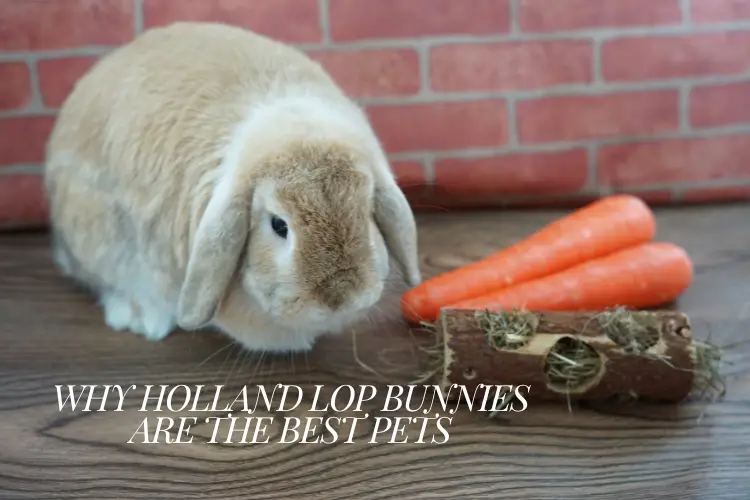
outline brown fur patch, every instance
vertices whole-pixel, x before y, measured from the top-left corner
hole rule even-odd
[[[357,161],[355,154],[345,147],[329,143],[321,144],[301,142],[264,162],[259,174],[276,180],[278,201],[291,216],[290,226],[294,228],[298,250],[295,255],[295,264],[299,271],[302,293],[334,310],[342,306],[352,294],[367,288],[375,278],[371,271],[373,266],[369,240],[369,233],[372,184],[368,175],[356,169]]]

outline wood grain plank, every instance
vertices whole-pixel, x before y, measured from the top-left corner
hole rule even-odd
[[[711,334],[713,340],[726,347],[728,396],[712,406],[698,403],[678,407],[604,404],[575,406],[533,405],[526,411],[490,421],[484,414],[458,411],[448,429],[451,438],[445,444],[387,444],[388,435],[368,444],[377,417],[407,415],[403,411],[387,414],[381,411],[385,383],[408,383],[419,370],[414,341],[420,332],[409,332],[401,322],[385,319],[356,329],[358,333],[323,339],[309,356],[258,356],[241,352],[219,334],[178,332],[159,344],[108,330],[102,323],[101,312],[86,294],[58,276],[51,264],[47,235],[0,236],[0,488],[2,499],[206,499],[356,499],[519,498],[561,500],[584,498],[682,499],[746,499],[750,466],[750,256],[750,205],[658,210],[659,238],[684,245],[696,263],[696,282],[675,306],[690,315],[698,338]],[[139,411],[145,384],[225,385],[222,404],[230,403],[243,384],[297,384],[305,389],[306,403],[292,413],[259,412],[276,418],[270,444],[207,444],[213,429],[208,423],[193,427],[194,444],[126,444],[145,415]],[[421,262],[426,277],[469,262],[522,238],[563,213],[556,211],[419,214]],[[323,384],[327,395],[339,384],[374,384],[380,396],[365,406],[370,416],[359,424],[354,444],[278,444],[283,417],[315,417],[307,408],[316,384]],[[55,384],[108,384],[139,385],[126,399],[125,412],[58,412]],[[355,343],[360,359],[378,373],[367,371],[353,357]],[[413,424],[405,435],[415,441],[421,429]],[[351,427],[342,424],[338,431],[347,434]]]

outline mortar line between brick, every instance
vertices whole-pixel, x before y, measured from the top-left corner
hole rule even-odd
[[[435,92],[427,88],[422,88],[418,94],[407,96],[402,96],[371,98],[355,98],[362,106],[392,106],[414,104],[425,104],[449,102],[468,102],[488,99],[505,99],[517,101],[521,100],[560,97],[591,96],[629,92],[644,92],[666,90],[678,90],[683,87],[690,87],[705,85],[718,85],[745,82],[750,78],[750,72],[736,75],[695,77],[684,79],[654,80],[635,82],[625,82],[594,84],[576,84],[553,86],[536,89],[504,91],[469,92]],[[31,116],[53,113],[54,109],[27,109],[0,111],[0,118]],[[39,57],[29,54],[23,61],[35,61]],[[421,71],[429,71],[429,68],[420,68],[420,78],[424,78]]]
[[[43,166],[40,164],[13,164],[15,165],[4,166],[0,166],[0,177],[6,176],[21,175],[41,175],[43,172]]]
[[[686,191],[704,189],[741,188],[739,189],[750,188],[750,180],[742,179],[724,179],[716,181],[697,181],[693,182],[673,183],[670,187],[673,189],[673,193],[676,201],[682,201]]]
[[[519,100],[536,99],[558,97],[591,96],[625,93],[632,93],[669,90],[676,90],[683,85],[695,86],[708,85],[717,85],[744,82],[750,79],[750,71],[742,74],[719,76],[714,75],[658,80],[651,80],[635,82],[581,83],[554,85],[546,87],[533,89],[503,90],[452,92],[433,92],[429,95],[420,95],[364,98],[359,99],[364,105],[394,105],[439,102],[459,102],[501,98]]]
[[[31,113],[42,111],[45,107],[43,101],[39,76],[36,61],[30,58],[26,63],[29,69],[30,75],[30,81],[32,92],[32,99],[28,106],[23,109],[23,111]]]
[[[605,137],[568,141],[520,144],[512,148],[506,145],[495,147],[472,147],[438,151],[432,150],[417,150],[399,153],[390,153],[389,158],[394,161],[403,160],[413,160],[427,154],[436,159],[448,159],[459,158],[466,159],[481,158],[499,155],[523,153],[540,153],[561,152],[578,148],[586,148],[592,145],[599,147],[622,145],[637,143],[650,143],[662,141],[719,138],[750,134],[750,124],[741,124],[721,127],[694,129],[685,132],[678,130],[653,134],[616,137]]]
[[[669,190],[681,193],[688,190],[699,189],[710,189],[739,187],[740,188],[750,187],[750,179],[738,177],[708,180],[666,182],[634,186],[625,188],[614,186],[599,186],[591,192],[585,188],[577,194],[593,194],[601,196],[624,191],[631,192],[635,194]],[[0,177],[19,175],[43,175],[44,169],[43,164],[14,164],[6,166],[0,166]],[[426,168],[428,187],[434,186],[434,159],[426,159],[422,162]],[[533,198],[533,196],[511,198],[515,199]]]
[[[507,99],[506,104],[507,109],[506,113],[508,121],[508,129],[507,146],[512,147],[517,147],[519,144],[519,134],[516,107],[516,103],[514,99]]]
[[[142,0],[133,0],[133,9],[134,17],[133,22],[134,32],[134,36],[138,36],[139,34],[143,32],[144,26],[143,4]]]
[[[516,35],[521,33],[520,20],[520,15],[519,0],[509,0],[510,18],[510,34]]]
[[[4,52],[0,51],[0,62],[4,62],[21,61],[31,59],[37,60],[48,59],[55,59],[71,57],[90,56],[100,56],[108,52],[117,48],[119,46],[89,46],[85,47],[70,48],[57,50]]]
[[[680,7],[682,15],[683,23],[687,26],[692,28],[693,24],[691,16],[691,0],[680,0]]]
[[[598,181],[597,162],[597,151],[598,149],[596,144],[587,145],[587,155],[588,181],[586,189],[597,193],[601,188]]]
[[[564,199],[572,196],[583,195],[607,196],[612,194],[625,192],[637,195],[642,195],[662,191],[668,191],[672,193],[700,189],[715,189],[739,187],[741,188],[750,187],[750,180],[734,178],[732,179],[693,181],[683,181],[667,182],[644,185],[624,187],[616,186],[603,186],[594,191],[581,190],[567,193],[559,193],[550,196],[554,199]],[[515,203],[515,202],[532,200],[541,198],[539,196],[529,194],[527,195],[509,195],[504,197],[508,202]],[[546,195],[542,198],[548,198]]]
[[[690,98],[691,86],[688,82],[679,86],[679,91],[678,102],[679,124],[680,130],[683,132],[689,132],[691,128],[690,111]]]
[[[719,23],[703,23],[690,26],[678,23],[668,25],[627,27],[611,27],[537,33],[525,31],[502,33],[488,35],[448,34],[420,36],[419,40],[438,45],[443,44],[480,44],[485,43],[508,42],[560,41],[569,40],[589,40],[595,37],[604,41],[624,37],[657,36],[714,34],[722,34],[735,31],[747,31],[750,27],[750,20],[743,20]],[[400,46],[406,44],[413,43],[416,37],[386,37],[334,42],[333,47],[359,48]],[[318,44],[301,44],[301,48],[318,48]]]
[[[345,47],[353,49],[379,48],[408,45],[417,40],[435,45],[446,44],[463,44],[467,43],[476,44],[500,42],[525,42],[544,41],[589,40],[596,38],[604,41],[624,37],[714,34],[723,34],[736,31],[746,31],[750,29],[750,20],[735,21],[715,23],[703,23],[690,26],[678,23],[667,25],[627,27],[609,27],[564,31],[537,33],[525,31],[478,35],[458,34],[447,34],[405,37],[374,38],[334,42],[332,47]],[[319,49],[321,44],[298,44],[300,48],[305,49],[310,48]]]
[[[750,187],[750,180],[734,178],[736,179],[728,179],[704,181],[682,181],[658,183],[647,185],[626,187],[626,188],[615,186],[604,186],[593,192],[579,191],[568,195],[562,194],[552,197],[557,198],[565,198],[570,196],[591,194],[601,197],[624,192],[631,193],[637,196],[662,191],[667,191],[671,193],[673,197],[673,201],[680,201],[685,191],[703,189],[717,189],[738,187],[741,188]],[[512,203],[540,198],[532,195],[520,195],[512,197],[508,197],[507,200]]]
[[[602,71],[602,59],[601,55],[602,51],[602,41],[598,38],[593,38],[592,61],[592,85],[599,86],[606,84]]]
[[[434,186],[436,180],[435,165],[434,167],[435,161],[433,158],[425,158],[422,162],[425,175],[426,184],[431,187]]]
[[[549,33],[533,33],[525,32],[488,35],[439,35],[416,38],[412,37],[373,39],[339,42],[306,44],[302,43],[291,43],[302,50],[358,50],[413,47],[417,43],[425,43],[430,45],[471,43],[476,44],[499,42],[559,41],[570,40],[590,40],[594,37],[603,41],[615,38],[633,36],[667,36],[671,35],[724,34],[728,32],[750,30],[750,20],[728,22],[699,24],[689,26],[680,24],[659,26],[648,26],[624,28],[609,28]],[[35,51],[0,51],[0,61],[24,59],[28,54],[35,54],[40,58],[53,58],[71,55],[88,55],[114,49],[119,45],[104,45],[100,46],[85,46],[62,49],[51,49]]]
[[[424,98],[431,98],[437,95],[433,92],[430,73],[430,47],[425,44],[421,44],[415,48],[419,59],[419,68],[420,88],[417,95],[421,96]]]
[[[667,190],[676,190],[683,191],[697,189],[703,189],[726,188],[750,186],[750,179],[744,179],[735,177],[735,178],[713,180],[691,181],[678,181],[657,183],[639,186],[625,187],[616,187],[609,191],[613,193],[618,191],[621,192],[624,190],[628,192],[639,193]]]
[[[0,119],[15,118],[41,117],[48,116],[55,116],[57,113],[57,109],[45,108],[41,107],[37,108],[29,106],[21,110],[0,111]]]
[[[323,38],[323,43],[327,45],[331,44],[332,40],[330,24],[330,7],[329,0],[318,0],[319,17],[319,21]]]

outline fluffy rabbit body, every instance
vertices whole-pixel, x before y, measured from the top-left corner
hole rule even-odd
[[[390,271],[389,253],[409,287],[420,283],[415,222],[410,207],[396,183],[386,157],[363,111],[341,91],[321,66],[293,47],[236,27],[219,24],[182,22],[151,30],[102,58],[76,85],[62,107],[47,146],[45,181],[49,202],[55,262],[64,273],[92,290],[100,298],[106,324],[117,330],[129,330],[153,340],[163,339],[177,326],[191,331],[208,325],[225,332],[248,349],[281,351],[309,349],[321,334],[338,331],[365,316],[380,300]]]

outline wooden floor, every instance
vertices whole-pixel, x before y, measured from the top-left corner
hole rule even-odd
[[[382,398],[363,405],[370,415],[358,424],[351,444],[347,424],[337,428],[342,436],[336,444],[279,444],[284,418],[320,417],[309,409],[315,384],[323,384],[326,396],[339,384],[407,383],[420,371],[414,353],[414,337],[401,325],[383,320],[356,330],[356,335],[323,340],[310,356],[263,358],[242,353],[217,334],[177,332],[160,344],[128,334],[111,332],[103,325],[100,311],[87,296],[56,275],[45,235],[0,236],[0,499],[49,499],[360,499],[364,500],[453,498],[470,499],[750,499],[750,205],[663,210],[658,213],[659,239],[674,241],[688,249],[696,264],[696,281],[676,306],[691,315],[697,338],[708,336],[726,349],[727,394],[723,402],[678,407],[579,407],[531,405],[527,411],[491,421],[483,414],[458,411],[448,428],[449,440],[443,444],[428,444],[435,425],[429,426],[425,444],[416,443],[422,424],[411,424],[396,440],[410,439],[408,444],[389,444],[390,431],[369,443],[376,417],[406,415],[378,411]],[[549,211],[462,214],[426,214],[419,217],[423,268],[428,276],[471,261],[526,236],[562,213]],[[221,410],[236,397],[243,384],[299,384],[306,392],[302,406],[288,413],[259,411],[254,416],[276,417],[266,428],[269,444],[241,444],[241,430],[234,435],[235,444],[225,444],[227,424],[219,427],[216,444],[210,444],[214,424],[204,417],[227,416]],[[146,384],[225,385],[217,412],[139,412]],[[114,384],[138,386],[128,394],[120,413],[114,400],[103,412],[59,411],[55,384]],[[127,443],[146,417],[153,430],[159,416],[201,416],[191,430],[193,444],[162,444]],[[248,416],[235,412],[240,430]],[[337,416],[361,417],[353,409]],[[250,405],[255,404],[256,392],[250,390]]]

